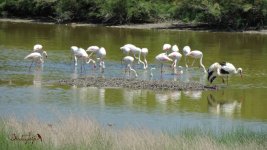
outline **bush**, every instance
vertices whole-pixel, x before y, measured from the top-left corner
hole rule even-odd
[[[237,30],[238,29],[246,29],[250,27],[256,27],[258,28],[263,27],[266,23],[267,7],[267,0],[258,1],[256,2],[248,0],[242,0],[238,1],[232,0],[224,0],[220,1],[208,0],[197,0],[193,1],[189,0],[184,0],[179,2],[176,8],[173,13],[173,17],[179,19],[189,21],[205,22],[220,28],[233,29]]]
[[[257,1],[251,0],[220,0],[222,1],[214,0],[135,0],[5,0],[0,0],[1,5],[0,6],[1,15],[7,17],[34,18],[34,17],[41,18],[53,18],[57,23],[69,22],[73,21],[112,24],[138,23],[155,22],[163,20],[175,19],[182,20],[186,22],[202,22],[207,23],[211,26],[218,28],[239,30],[238,29],[243,30],[252,27],[259,29],[263,27],[267,24],[267,0],[261,0]]]

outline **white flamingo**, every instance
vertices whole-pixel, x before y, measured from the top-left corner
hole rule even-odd
[[[101,61],[99,62],[100,70],[103,74],[105,67],[104,59],[106,56],[106,51],[104,47],[101,47],[96,53],[97,59],[98,59]]]
[[[216,62],[212,64],[208,69],[208,80],[211,84],[212,83],[214,79],[218,76],[221,76],[222,78],[223,83],[225,82],[224,77],[226,77],[227,79],[227,84],[228,86],[228,77],[229,75],[240,74],[240,75],[242,79],[242,68],[240,68],[236,69],[234,65],[228,62],[222,62],[220,63]]]
[[[89,57],[95,53],[100,49],[98,46],[89,46],[86,51],[87,52],[91,52],[91,55],[90,53]]]
[[[161,76],[163,72],[163,64],[166,63],[172,62],[173,60],[171,58],[170,59],[166,53],[160,53],[162,54],[158,54],[155,58],[157,62],[158,61],[161,65]]]
[[[131,50],[129,47],[125,46],[121,47],[120,48],[124,54],[129,55],[129,54]]]
[[[167,54],[168,51],[171,50],[172,46],[169,44],[164,44],[163,47],[163,51]]]
[[[204,69],[202,70],[206,73],[207,72],[204,65],[203,65],[202,61],[203,57],[203,53],[201,51],[197,50],[189,51],[190,49],[189,45],[186,49],[184,47],[183,51],[185,55],[185,57],[190,57],[194,58],[193,63],[192,61],[192,66],[193,66],[196,59],[200,59],[200,66]],[[186,63],[186,67],[188,67],[187,62]]]
[[[75,54],[78,53],[78,49],[80,49],[76,46],[71,46],[70,51],[71,49],[71,52],[74,57],[74,65],[77,66],[77,56],[76,58]]]
[[[125,56],[122,60],[122,61],[125,65],[125,75],[128,69],[129,73],[130,76],[130,71],[133,71],[135,73],[135,77],[137,77],[138,76],[136,72],[132,67],[132,63],[134,62],[134,58],[131,56]]]
[[[175,75],[176,73],[177,75],[177,68],[176,67],[180,60],[181,60],[182,56],[178,51],[174,51],[167,56],[173,60],[173,62],[172,67]]]
[[[177,45],[173,45],[172,48],[172,52],[179,52],[179,49]]]
[[[84,49],[82,48],[74,49],[77,47],[73,46],[70,48],[75,51],[72,52],[74,53],[75,61],[75,65],[77,65],[77,59],[80,59],[81,61],[81,71],[82,73],[82,69],[84,62],[88,64],[91,62],[94,64],[94,68],[95,66],[95,62],[92,58],[91,60],[88,55]]]
[[[106,51],[104,47],[99,48],[98,46],[91,46],[87,48],[86,52],[91,52],[91,55],[90,53],[89,57],[94,54],[96,54],[96,59],[100,61],[99,64],[100,70],[102,74],[104,71],[105,66],[104,59],[106,56]]]
[[[126,44],[123,46],[119,48],[124,52],[122,53],[128,54],[132,53],[133,54],[135,59],[138,59],[138,64],[141,63],[143,64],[143,68],[146,69],[145,64],[142,60],[141,62],[140,56],[141,58],[141,52],[142,52],[141,48],[138,47],[132,44]],[[138,57],[135,56],[138,55]]]
[[[35,44],[33,48],[33,52],[37,52],[40,53],[43,57],[44,55],[46,59],[47,57],[47,52],[43,50],[43,46],[40,44]],[[43,60],[44,62],[44,59]]]
[[[35,44],[33,48],[33,52],[37,52],[42,53],[43,51],[43,46],[40,44]]]
[[[186,56],[191,50],[192,49],[188,46],[185,46],[183,49],[183,54]],[[188,57],[183,57],[185,58],[185,63],[187,69],[188,67],[186,58]]]
[[[41,55],[39,52],[33,52],[26,56],[24,59],[32,60],[32,62],[29,68],[29,72],[31,68],[33,63],[35,63],[36,66],[36,64],[40,64],[44,63],[43,55],[44,56],[47,58],[47,54],[46,51],[43,51]]]
[[[142,48],[141,51],[141,55],[143,56],[144,62],[145,66],[144,64],[144,69],[147,69],[148,67],[148,63],[146,59],[146,57],[148,53],[148,49],[146,48]]]

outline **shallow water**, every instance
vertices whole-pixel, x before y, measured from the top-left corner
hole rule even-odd
[[[267,87],[266,69],[267,59],[267,35],[257,34],[202,32],[166,30],[143,30],[100,27],[82,27],[66,25],[53,25],[0,22],[0,118],[13,115],[22,119],[35,116],[42,120],[52,122],[68,115],[74,115],[90,117],[104,124],[111,123],[118,127],[136,126],[157,129],[173,129],[178,130],[190,127],[202,127],[216,130],[229,129],[236,126],[242,126],[256,130],[267,128],[267,95],[266,91]],[[127,43],[132,43],[141,47],[147,47],[149,51],[148,58],[149,68],[155,67],[153,80],[171,80],[175,82],[184,81],[195,81],[207,84],[206,77],[197,66],[187,69],[183,69],[184,75],[172,75],[169,67],[165,67],[164,75],[160,77],[159,65],[154,61],[154,57],[161,52],[163,43],[178,44],[180,51],[184,45],[190,45],[192,49],[200,49],[204,54],[203,64],[207,67],[216,61],[229,61],[237,67],[242,67],[244,72],[243,80],[238,76],[231,77],[228,86],[221,83],[221,79],[216,79],[215,83],[221,88],[217,91],[165,91],[133,90],[117,88],[104,88],[58,86],[58,80],[89,76],[118,77],[132,78],[133,76],[124,75],[124,67],[120,61],[123,55],[118,48]],[[92,65],[86,65],[86,71],[81,73],[80,64],[75,70],[71,59],[70,48],[73,44],[85,48],[92,45],[104,46],[107,50],[106,67],[104,74],[94,71]],[[49,55],[43,66],[38,66],[27,71],[31,62],[23,59],[26,55],[30,53],[34,44],[41,43]],[[137,71],[140,79],[150,80],[150,70],[144,71],[141,65],[135,63],[134,67]],[[184,66],[183,58],[178,65]]]

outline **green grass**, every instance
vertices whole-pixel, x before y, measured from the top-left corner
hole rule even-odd
[[[25,150],[50,149],[90,149],[94,150],[105,149],[112,150],[141,149],[139,150],[148,149],[159,150],[166,149],[170,150],[183,149],[252,149],[266,149],[267,145],[267,135],[266,131],[253,131],[241,127],[235,128],[229,131],[221,131],[221,133],[216,133],[199,128],[189,129],[185,129],[180,132],[154,132],[148,129],[130,128],[118,129],[112,126],[102,126],[88,118],[70,117],[53,124],[46,123],[39,121],[36,119],[31,119],[23,122],[19,121],[15,118],[7,118],[2,120],[0,124],[0,149],[20,149]],[[30,131],[33,135],[39,133],[42,137],[43,141],[35,141],[32,143],[15,140],[11,141],[10,136],[14,133],[19,136],[20,135],[29,133]]]

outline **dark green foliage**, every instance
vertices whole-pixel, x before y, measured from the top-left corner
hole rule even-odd
[[[43,0],[36,2],[34,7],[33,12],[35,14],[32,14],[36,17],[50,17],[54,16],[55,7],[55,3],[50,1],[51,2],[47,1],[41,1]]]
[[[262,27],[266,25],[267,13],[266,14],[267,8],[267,0],[220,0],[222,1],[214,0],[193,0],[195,1],[187,0],[182,0],[177,6],[173,14],[173,17],[187,21],[207,22],[208,23],[219,28],[230,29],[246,29],[250,27],[254,27],[258,28]]]
[[[118,24],[126,23],[128,19],[128,14],[127,9],[129,4],[128,0],[116,0],[112,1],[107,1],[107,5],[106,3],[104,6],[103,14],[107,14],[103,17],[105,18],[104,21],[105,23]]]
[[[186,22],[199,22],[208,23],[213,28],[219,28],[233,30],[243,30],[252,27],[255,29],[263,28],[267,23],[267,0],[189,0],[5,0],[0,0],[0,12],[3,17],[35,18],[52,19],[59,23],[76,21],[74,22],[86,22],[97,23],[114,24],[137,23],[141,23],[154,22],[177,19]]]
[[[23,18],[42,17],[46,17],[53,16],[54,8],[54,2],[50,1],[40,0],[36,1],[30,0],[6,0],[8,1],[3,1],[0,6],[0,10],[2,15],[5,17],[18,17]]]

